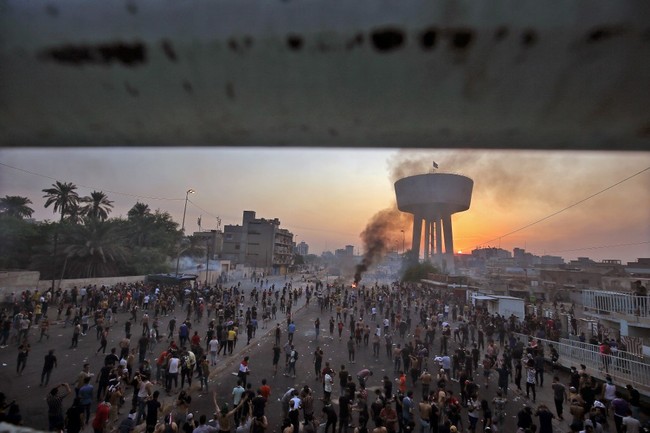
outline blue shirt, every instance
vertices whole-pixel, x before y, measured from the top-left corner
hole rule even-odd
[[[412,412],[414,404],[413,403],[412,399],[408,397],[404,397],[402,405],[403,407],[402,415],[404,419],[404,420],[409,421],[407,422],[413,421],[413,416]]]
[[[79,395],[80,401],[82,405],[88,405],[92,403],[93,399],[93,385],[89,384],[84,384],[79,390]]]

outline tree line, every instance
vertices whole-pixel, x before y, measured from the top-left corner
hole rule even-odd
[[[29,220],[34,212],[30,198],[18,196],[6,196],[0,199],[0,269],[22,269],[40,271],[42,279],[91,278],[173,272],[172,260],[179,254],[205,257],[205,247],[191,236],[186,238],[169,213],[159,210],[152,211],[147,204],[138,202],[129,210],[126,218],[109,218],[114,204],[103,191],[93,191],[89,196],[79,197],[76,184],[56,181],[51,187],[42,190],[45,208],[52,208],[58,220],[35,223]]]

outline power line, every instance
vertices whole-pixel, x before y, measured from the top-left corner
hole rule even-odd
[[[585,198],[563,208],[542,218],[510,232],[502,235],[495,238],[479,244],[480,245],[485,245],[497,241],[499,241],[503,238],[524,230],[558,215],[593,198],[647,171],[650,170],[650,166],[630,176],[607,187],[595,193],[590,195]]]
[[[169,201],[181,201],[185,198],[176,198],[154,197],[121,192],[117,191],[105,190],[101,188],[94,187],[81,184],[75,182],[74,184],[80,187],[94,190],[98,190],[109,193],[117,195],[154,200]],[[11,169],[32,175],[56,181],[61,181],[61,180],[50,176],[16,167],[0,162],[0,165]]]
[[[195,207],[204,212],[210,216],[214,218],[220,218],[220,216],[212,213],[211,212],[204,209],[197,204],[193,202],[194,201],[188,199],[189,204],[190,203]]]
[[[585,247],[581,248],[561,250],[553,251],[549,251],[545,252],[546,254],[551,253],[558,253],[573,252],[580,251],[593,250],[607,248],[612,248],[628,246],[635,246],[647,244],[650,244],[650,240],[648,241],[644,241],[631,243],[627,243],[608,245],[604,245]]]

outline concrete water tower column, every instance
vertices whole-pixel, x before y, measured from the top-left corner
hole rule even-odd
[[[395,182],[395,187],[398,209],[414,215],[412,243],[412,254],[413,260],[419,260],[421,247],[423,223],[424,221],[424,260],[430,260],[443,266],[447,271],[454,272],[454,257],[453,234],[451,214],[469,209],[474,182],[469,178],[461,175],[441,173],[431,173],[406,177]]]

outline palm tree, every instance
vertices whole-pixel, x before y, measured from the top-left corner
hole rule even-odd
[[[146,243],[155,228],[153,224],[154,217],[153,216],[148,205],[140,202],[137,202],[127,213],[129,227],[132,235],[129,237],[131,245],[138,247],[143,247]]]
[[[66,221],[74,225],[80,225],[83,221],[83,210],[79,203],[80,202],[74,202],[69,205],[66,212]]]
[[[83,214],[89,217],[93,220],[105,221],[108,217],[108,214],[112,211],[113,205],[113,201],[107,199],[106,194],[100,191],[93,191],[90,196],[82,198],[81,201],[86,204],[82,207]]]
[[[61,213],[60,222],[64,222],[63,221],[68,212],[70,207],[78,203],[79,199],[78,193],[74,190],[78,188],[72,183],[63,183],[56,181],[52,188],[41,190],[47,194],[42,197],[47,199],[44,207],[47,208],[51,205],[54,205],[53,208],[54,213],[59,212]]]
[[[119,221],[111,221],[103,222],[97,219],[88,219],[85,224],[73,226],[68,240],[63,246],[70,273],[73,277],[84,278],[118,276],[120,264],[125,262],[128,255],[128,250],[125,246],[126,237]]]
[[[15,218],[22,219],[31,217],[34,211],[28,204],[32,204],[31,200],[25,197],[17,196],[5,196],[4,198],[0,198],[0,214],[15,217]]]
[[[136,203],[128,212],[127,216],[129,220],[135,220],[139,219],[144,218],[151,215],[151,211],[148,205],[140,202],[136,202]]]
[[[46,208],[53,204],[53,211],[61,213],[60,223],[63,223],[65,216],[71,207],[77,205],[79,200],[78,192],[74,191],[78,188],[72,183],[64,183],[57,181],[51,186],[54,188],[43,189],[42,191],[47,194],[42,197],[47,199],[44,207]],[[53,258],[54,265],[56,270],[56,264],[58,244],[58,234],[59,227],[57,226],[54,235]],[[52,275],[52,290],[56,289],[55,288],[56,271]]]

